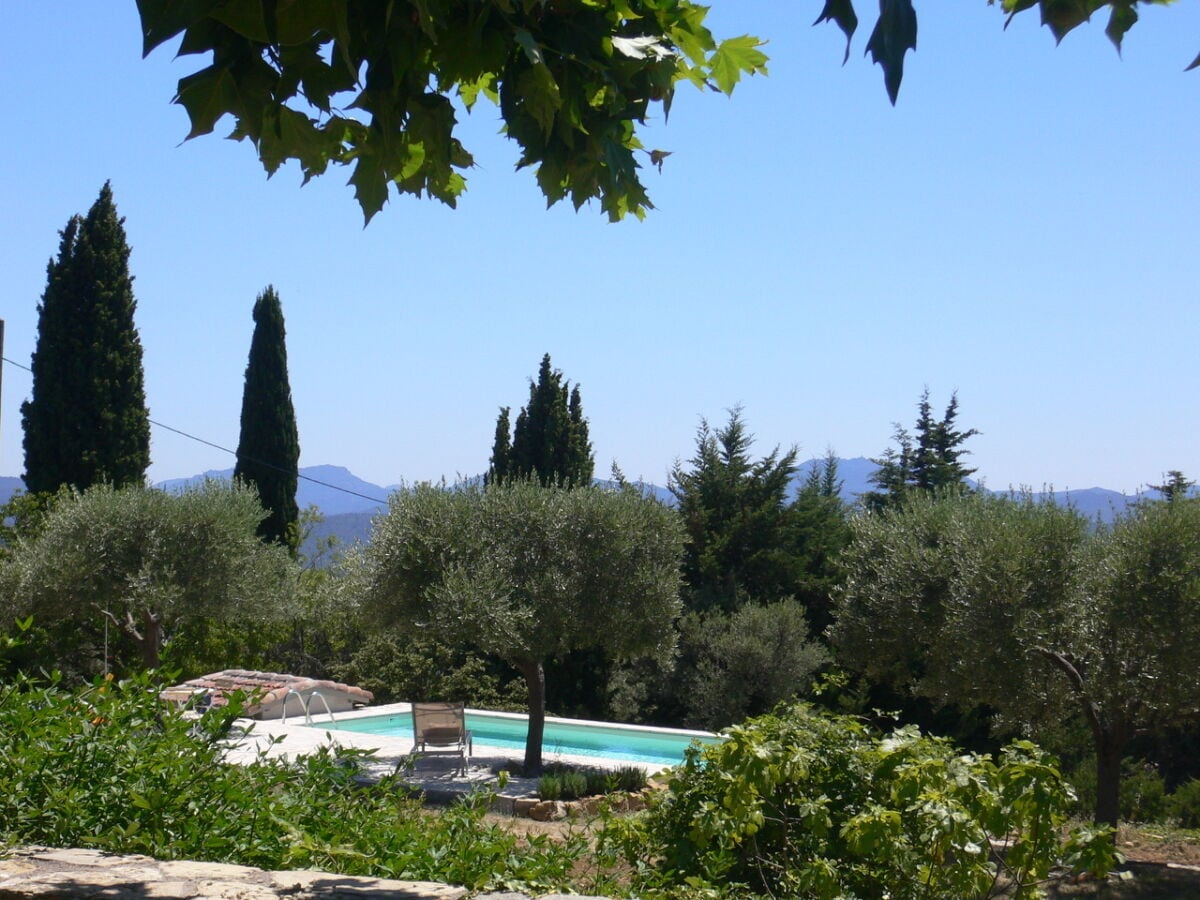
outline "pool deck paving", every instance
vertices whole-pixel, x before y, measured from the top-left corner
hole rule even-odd
[[[461,774],[455,761],[441,755],[409,760],[414,745],[411,737],[396,737],[311,727],[298,718],[287,720],[242,720],[238,723],[246,730],[230,743],[226,758],[231,762],[247,763],[261,757],[291,759],[315,753],[330,745],[372,751],[372,755],[361,763],[360,774],[364,781],[373,782],[393,774],[398,766],[408,761],[403,770],[404,781],[422,792],[429,802],[447,802],[479,789],[498,790],[494,806],[499,811],[510,811],[514,801],[536,797],[538,778],[509,777],[502,791],[496,773],[507,763],[520,762],[524,755],[520,750],[489,746],[476,740],[466,774]],[[545,752],[544,763],[559,762],[610,769],[639,764],[623,759]],[[367,717],[409,713],[410,704],[401,703],[366,708],[333,716],[333,723]],[[640,764],[650,776],[666,767]],[[313,723],[329,723],[330,716],[312,716]]]

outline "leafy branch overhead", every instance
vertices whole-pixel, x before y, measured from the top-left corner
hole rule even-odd
[[[1138,20],[1138,6],[1154,4],[1165,5],[1173,0],[988,0],[988,5],[999,5],[1007,17],[1005,28],[1015,15],[1035,7],[1040,10],[1042,23],[1050,28],[1057,42],[1076,27],[1090,20],[1092,15],[1105,7],[1109,7],[1109,17],[1105,32],[1120,53],[1123,38]],[[896,102],[903,75],[904,58],[907,51],[916,49],[917,17],[912,0],[879,0],[880,13],[865,49],[883,69],[886,90],[892,103]],[[847,44],[843,62],[848,61],[851,41],[859,23],[852,0],[825,0],[824,6],[814,25],[824,22],[835,22],[845,35]],[[1200,54],[1186,69],[1200,67]]]
[[[226,114],[236,121],[231,137],[251,140],[269,175],[290,159],[298,162],[306,181],[336,164],[351,167],[350,179],[367,221],[383,206],[391,191],[433,197],[453,207],[467,186],[464,175],[474,158],[454,133],[460,109],[471,110],[481,96],[500,107],[504,133],[522,148],[517,168],[531,167],[550,205],[569,198],[576,208],[595,198],[612,221],[631,213],[640,219],[652,205],[639,176],[639,151],[660,166],[665,152],[644,150],[637,133],[658,104],[665,119],[680,80],[730,95],[743,75],[765,72],[766,58],[756,37],[737,37],[718,43],[704,24],[707,8],[685,0],[331,0],[138,0],[145,55],[166,42],[180,38],[179,55],[209,55],[211,63],[179,80],[176,99],[190,115],[189,138],[210,133]]]
[[[179,55],[207,55],[210,63],[179,80],[176,98],[190,116],[189,138],[210,133],[226,115],[236,122],[231,137],[250,140],[269,175],[294,159],[308,181],[334,165],[351,167],[350,181],[367,221],[382,208],[392,190],[456,205],[474,158],[455,133],[459,115],[483,97],[498,106],[505,134],[520,146],[518,168],[531,167],[549,206],[569,198],[576,209],[594,198],[612,222],[631,214],[641,219],[652,205],[640,176],[643,161],[660,168],[669,152],[643,147],[638,130],[659,110],[666,119],[679,81],[730,95],[743,76],[767,72],[762,40],[748,35],[716,41],[704,23],[708,9],[690,0],[202,0],[138,0],[145,55],[166,42],[179,40]],[[1171,0],[987,0],[1011,17],[1036,6],[1057,39],[1108,6],[1107,34],[1117,47],[1137,20],[1139,5]],[[917,18],[913,0],[879,0],[879,15],[864,48],[882,68],[888,96],[896,102],[907,53],[916,48]],[[846,36],[846,59],[859,21],[852,0],[826,0],[815,23],[834,22]]]

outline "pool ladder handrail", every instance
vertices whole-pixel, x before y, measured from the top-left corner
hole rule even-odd
[[[304,715],[304,725],[313,725],[311,709],[312,701],[320,697],[331,723],[335,721],[335,717],[328,702],[319,690],[314,690],[307,699],[297,689],[289,689],[285,695],[280,720],[281,724],[287,724],[287,706],[289,698],[294,694],[299,701]]]

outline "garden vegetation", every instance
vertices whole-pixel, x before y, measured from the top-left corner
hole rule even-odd
[[[520,837],[483,819],[492,795],[483,791],[441,812],[431,812],[391,777],[369,786],[356,780],[358,754],[335,746],[293,762],[261,757],[249,765],[227,764],[221,757],[241,708],[238,700],[195,717],[159,702],[157,685],[143,676],[122,681],[104,677],[73,691],[53,677],[42,682],[19,677],[0,691],[0,845],[80,846],[158,858],[219,861],[272,869],[310,868],[344,874],[447,882],[475,889],[584,890],[649,897],[985,897],[1000,889],[1030,888],[1063,863],[1103,872],[1114,860],[1102,830],[1061,833],[1074,797],[1047,757],[1029,743],[1014,743],[999,759],[961,754],[946,742],[905,727],[881,736],[859,721],[798,706],[733,727],[725,744],[693,750],[645,815],[625,818],[604,817],[593,853],[582,830],[562,838]]]

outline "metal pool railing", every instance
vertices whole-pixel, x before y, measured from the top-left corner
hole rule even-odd
[[[281,725],[287,723],[287,709],[288,701],[293,694],[297,697],[304,715],[304,725],[313,725],[311,709],[313,701],[319,698],[324,706],[330,722],[335,722],[335,717],[327,700],[319,691],[315,690],[306,698],[298,691],[294,689],[289,689],[284,698],[280,721]]]

